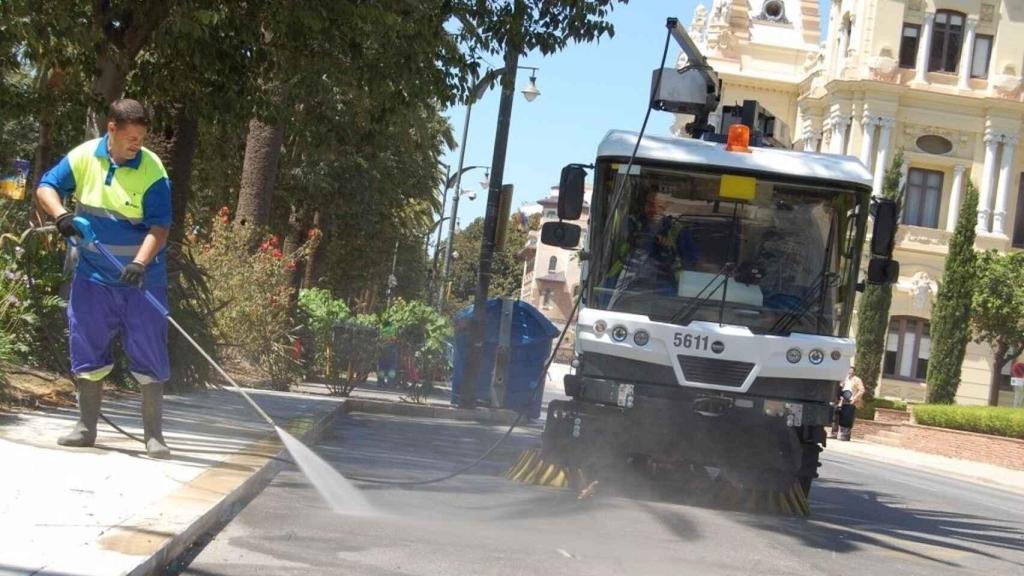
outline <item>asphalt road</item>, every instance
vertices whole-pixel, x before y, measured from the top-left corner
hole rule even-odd
[[[719,510],[679,502],[686,499],[636,492],[627,497],[609,489],[581,502],[569,491],[511,483],[500,476],[522,447],[537,443],[538,427],[513,436],[489,463],[474,472],[440,484],[409,488],[361,484],[380,515],[367,518],[342,517],[326,511],[319,497],[295,468],[286,469],[194,558],[185,575],[317,574],[416,575],[660,574],[743,575],[752,574],[922,574],[1024,574],[1024,496],[874,461],[826,453],[822,476],[812,491],[810,519]],[[484,449],[503,430],[451,422],[353,414],[339,420],[317,450],[345,474],[397,478],[421,478],[449,471]]]

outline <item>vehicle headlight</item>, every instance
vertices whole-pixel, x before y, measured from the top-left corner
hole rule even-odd
[[[790,348],[786,353],[786,358],[789,363],[795,364],[799,362],[802,358],[802,353],[800,349],[796,348]]]
[[[601,335],[605,332],[607,328],[607,323],[603,320],[597,320],[593,326],[593,330],[597,335]]]
[[[822,363],[825,357],[825,355],[823,351],[819,349],[812,349],[808,354],[808,359],[811,364],[818,365]]]
[[[643,330],[639,330],[634,333],[633,339],[635,344],[638,346],[646,346],[648,343],[650,338],[649,333]]]
[[[624,326],[618,325],[613,327],[611,331],[611,336],[614,341],[619,342],[624,342],[628,336],[628,330]]]
[[[834,361],[838,361],[842,358],[842,353],[838,350],[833,350],[831,353],[831,359]]]

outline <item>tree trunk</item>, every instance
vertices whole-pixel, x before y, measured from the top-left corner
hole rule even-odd
[[[172,188],[172,215],[171,240],[179,242],[184,238],[188,203],[190,198],[190,183],[192,172],[192,165],[198,142],[198,120],[194,113],[184,105],[174,105],[168,113],[158,109],[153,114],[153,123],[147,142],[147,147],[161,159],[167,169]]]
[[[1004,344],[997,345],[993,361],[993,369],[990,378],[988,401],[988,406],[998,406],[999,390],[1002,374],[1002,370],[1011,359],[1007,359],[1008,351],[1008,347]]]
[[[173,219],[170,234],[172,240],[180,241],[185,237],[188,206],[191,196],[190,186],[192,173],[192,165],[198,144],[199,130],[198,117],[187,107],[181,107],[175,111],[173,123],[173,132],[174,144],[171,152],[164,162],[169,162],[168,171],[172,186],[172,213]]]
[[[127,78],[128,70],[124,63],[119,62],[119,58],[113,54],[111,47],[104,52],[98,55],[96,65],[98,72],[92,83],[92,91],[95,102],[89,107],[87,116],[86,133],[86,138],[97,138],[106,132],[106,111],[105,107],[115,100],[122,97]]]
[[[318,230],[321,235],[319,241],[314,249],[308,256],[303,269],[303,276],[302,287],[308,289],[316,287],[319,276],[319,262],[322,256],[326,239],[324,227],[322,225],[322,219],[321,212],[318,210],[313,212],[312,225],[312,229]]]
[[[276,181],[284,131],[283,120],[269,124],[254,116],[249,125],[240,184],[238,204],[236,210],[236,222],[246,225],[266,226],[269,222],[272,197]]]

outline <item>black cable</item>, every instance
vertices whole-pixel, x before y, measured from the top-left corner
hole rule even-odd
[[[625,181],[629,178],[631,169],[635,160],[640,144],[645,133],[650,116],[653,109],[653,99],[657,94],[660,87],[661,73],[664,69],[671,37],[671,27],[666,34],[659,70],[652,92],[638,136],[626,168],[624,177],[620,180],[618,186],[612,196],[612,202],[608,205],[611,209],[620,203],[623,192]],[[609,212],[606,223],[606,229],[610,225],[612,214]]]

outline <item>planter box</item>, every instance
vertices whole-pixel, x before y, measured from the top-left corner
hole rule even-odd
[[[911,413],[906,410],[899,410],[876,408],[875,413],[874,420],[878,422],[889,423],[909,423],[911,420]]]
[[[869,442],[875,440],[872,436],[884,431],[897,433],[895,439],[891,434],[885,443],[907,449],[970,461],[980,462],[1013,469],[1024,470],[1024,440],[975,433],[906,423],[887,423],[876,421],[858,420],[853,427],[854,438],[862,438]]]

